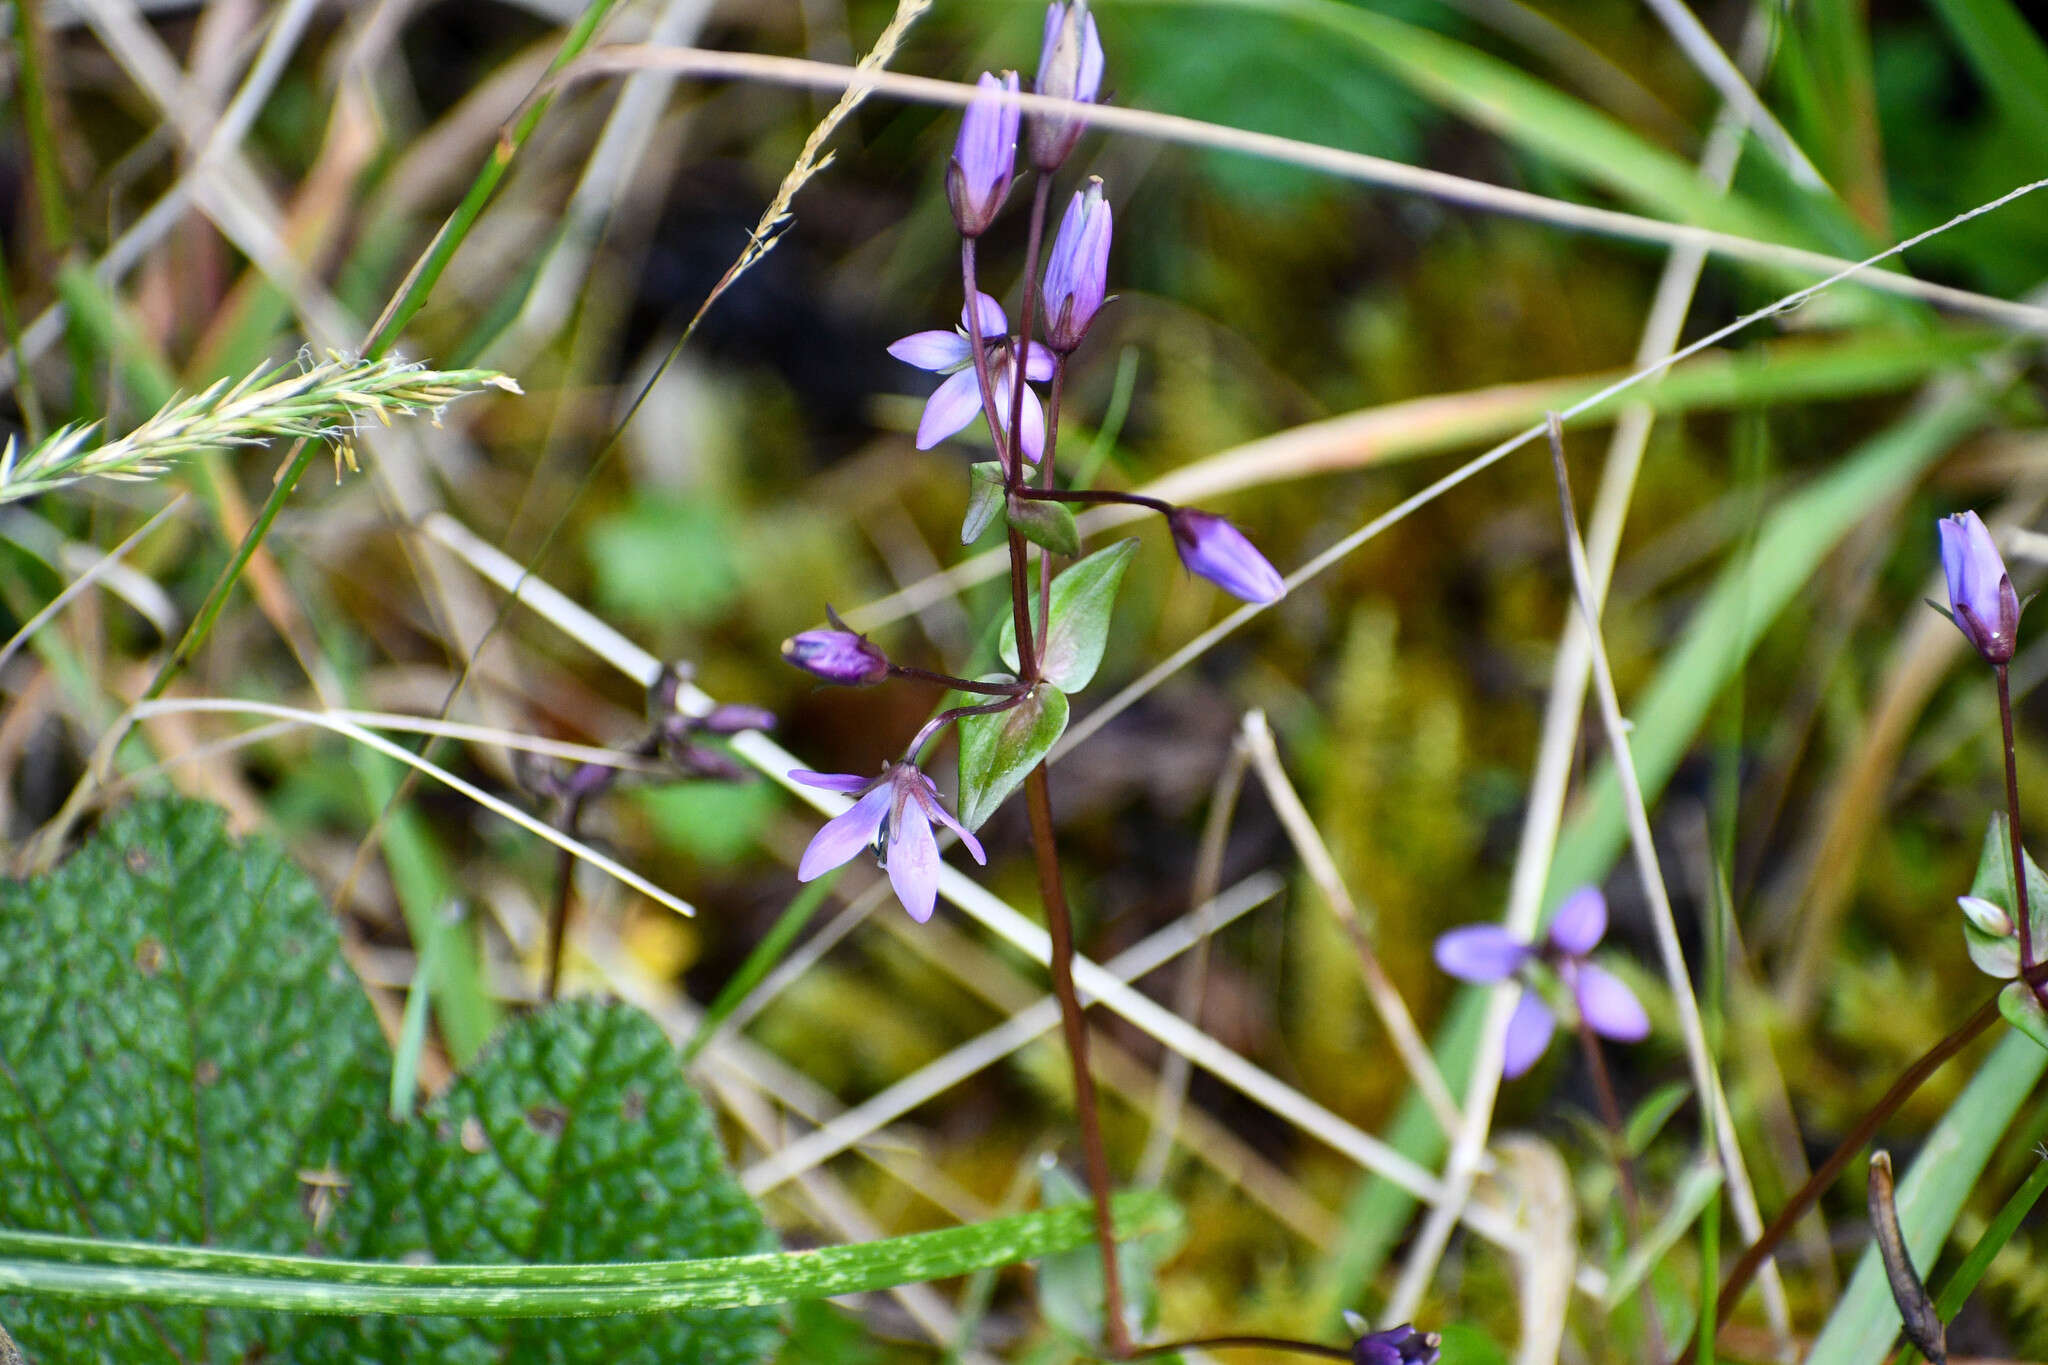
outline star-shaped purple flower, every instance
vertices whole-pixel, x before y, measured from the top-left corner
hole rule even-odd
[[[929,449],[969,425],[983,410],[982,396],[974,369],[969,310],[963,306],[960,328],[954,331],[932,330],[910,334],[887,347],[891,356],[924,370],[949,375],[928,400],[915,437],[918,449]],[[1007,429],[1015,372],[1015,343],[1008,333],[1006,314],[998,302],[985,293],[976,293],[979,331],[985,340],[998,420]],[[1025,458],[1036,464],[1042,453],[1045,435],[1044,412],[1034,391],[1025,386],[1020,441]],[[1054,357],[1048,349],[1033,341],[1029,346],[1024,369],[1028,381],[1049,382],[1054,372]]]
[[[805,850],[797,877],[805,883],[847,862],[865,848],[874,847],[904,908],[918,923],[928,921],[934,911],[940,858],[931,823],[935,818],[956,832],[978,864],[987,864],[981,844],[940,804],[935,784],[911,763],[890,763],[877,778],[796,770],[789,776],[807,785],[856,797],[853,805],[821,827]]]
[[[1640,1042],[1650,1031],[1649,1017],[1626,983],[1587,959],[1607,928],[1607,906],[1599,888],[1588,886],[1571,893],[1555,912],[1546,940],[1540,945],[1527,944],[1496,925],[1471,925],[1452,930],[1438,937],[1433,954],[1439,966],[1450,975],[1475,983],[1495,983],[1520,975],[1525,987],[1508,1024],[1502,1074],[1511,1079],[1527,1072],[1547,1049],[1557,1022],[1552,1011],[1526,979],[1527,970],[1538,961],[1549,966],[1570,990],[1580,1016],[1595,1034],[1620,1042]]]

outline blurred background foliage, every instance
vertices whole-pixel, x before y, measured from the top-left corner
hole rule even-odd
[[[890,594],[956,560],[968,440],[919,454],[909,441],[926,383],[882,347],[958,313],[957,250],[941,187],[955,116],[873,98],[847,123],[770,254],[735,284],[658,379],[659,361],[737,253],[828,98],[745,83],[679,85],[607,222],[555,236],[619,87],[607,80],[567,88],[407,334],[407,355],[511,370],[531,396],[458,407],[448,437],[410,449],[443,506],[720,698],[772,707],[787,746],[820,770],[869,772],[915,731],[938,690],[818,691],[777,657],[784,636]],[[1962,951],[1949,898],[1966,887],[1999,781],[1989,686],[1926,621],[1936,515],[1964,506],[2031,523],[2045,496],[2040,372],[2022,344],[2019,375],[1908,484],[1872,493],[1720,692],[1657,807],[1658,832],[1767,1213],[1898,1070],[1985,993]],[[1199,834],[1242,711],[1260,706],[1410,1008],[1429,1027],[1452,997],[1428,950],[1444,927],[1500,914],[1568,587],[1548,464],[1531,449],[1407,518],[1145,697],[1053,771],[1083,949],[1100,961],[1186,911]],[[1093,134],[1074,166],[1105,178],[1118,216],[1112,306],[1080,355],[1067,394],[1068,441],[1105,443],[1104,482],[1131,487],[1258,437],[1354,410],[1629,367],[1664,252],[1353,184],[1244,155]],[[1647,8],[1633,0],[1098,3],[1114,100],[1658,216],[1674,213],[1718,98]],[[1816,0],[1792,7],[1758,87],[1831,188],[1802,189],[1752,141],[1729,200],[1758,233],[1855,258],[2004,192],[2048,166],[2048,56],[2016,7],[1980,0]],[[560,40],[566,4],[446,1],[320,9],[244,145],[292,216],[294,246],[353,318],[374,318]],[[1728,395],[1656,422],[1624,537],[1605,632],[1624,702],[1649,686],[1722,574],[1779,572],[1751,554],[1763,517],[1907,414],[1948,346],[1983,350],[1981,325],[1846,288],[1734,338]],[[402,845],[348,870],[383,792],[341,743],[296,732],[175,768],[170,776],[277,830],[342,900],[380,993],[405,986],[407,879],[458,890],[499,979],[533,979],[554,854],[429,784]],[[712,1000],[789,902],[811,817],[759,779],[634,783],[586,811],[587,833],[701,911],[688,922],[579,876],[578,924],[699,1004]],[[1288,892],[1217,936],[1199,1006],[1203,1027],[1368,1131],[1385,1130],[1407,1085],[1364,1001],[1352,955],[1253,783],[1226,841],[1223,884],[1272,866]],[[1036,969],[954,923],[915,930],[888,905],[812,963],[747,1025],[748,1037],[843,1103],[863,1099],[1036,997]],[[1352,1165],[1198,1072],[1190,1096],[1305,1213],[1290,1224],[1183,1151],[1168,1168],[1192,1233],[1160,1274],[1167,1323],[1314,1333],[1328,1320],[1329,1266],[1386,1231],[1346,1223],[1361,1177]],[[162,117],[72,9],[40,9],[61,213],[51,213],[14,53],[0,170],[11,331],[55,301],[60,266],[96,255],[172,182],[185,160]],[[475,637],[441,619],[402,509],[372,477],[307,480],[270,541],[301,640],[353,704],[431,713]],[[301,344],[300,318],[199,215],[189,213],[106,298],[107,326],[77,320],[38,365],[19,420],[134,419],[156,402],[138,368],[190,388]],[[828,1166],[876,1231],[902,1231],[1027,1198],[1040,1152],[1071,1152],[1066,1067],[1049,1041],[944,1093],[892,1136],[955,1195],[842,1156]],[[19,839],[47,818],[164,640],[145,613],[89,597],[4,674],[5,826]],[[511,613],[469,687],[513,728],[603,745],[637,739],[644,699],[528,612]],[[1285,570],[1414,491],[1482,442],[1458,438],[1216,499]],[[0,591],[12,629],[76,571],[53,546],[112,545],[163,493],[140,487],[42,501],[0,530]],[[248,451],[180,474],[201,506],[134,555],[175,616],[191,611],[228,558],[233,506],[262,500],[276,460]],[[1578,1060],[1565,1049],[1504,1093],[1499,1127],[1533,1129],[1569,1153],[1595,1259],[1615,1250],[1614,1193]],[[1097,694],[1128,681],[1227,609],[1145,524]],[[1913,274],[2008,299],[2039,288],[2048,254],[2048,196],[2031,197],[1912,250]],[[870,0],[704,5],[697,44],[843,60],[864,50],[893,8]],[[1035,59],[1037,6],[952,2],[921,19],[892,67],[958,79]],[[185,692],[313,703],[306,660],[245,595],[180,685]],[[1456,1360],[1502,1359],[1517,1339],[1511,1265],[1460,1240],[1425,1307]],[[2048,1351],[2039,1220],[2017,1236],[1952,1339],[1959,1353],[2027,1357]],[[1685,1073],[1635,880],[1615,873],[1613,936],[1661,1026],[1614,1062],[1631,1106]],[[986,582],[878,629],[896,658],[966,672],[988,659],[1001,587]],[[268,7],[224,1],[154,14],[154,33],[219,99]],[[1842,1189],[1786,1266],[1800,1329],[1819,1325],[1860,1235],[1860,1192]],[[833,1309],[802,1310],[791,1359],[932,1359],[898,1309],[878,1299],[864,1345]],[[983,1342],[1020,1361],[1066,1357],[1012,1276],[994,1286]],[[1687,336],[1776,298],[1787,276],[1710,261]],[[1627,154],[1592,170],[1515,126],[1554,127],[1542,98],[1571,100]],[[1965,1250],[2048,1125],[2032,1101],[1955,1232]],[[1005,809],[986,828],[992,891],[1035,906],[1021,813]],[[1884,380],[1790,379],[1783,360],[1861,343],[1894,359]],[[1344,27],[1348,12],[1449,41],[1477,66],[1445,68]],[[1108,1110],[1114,1165],[1131,1171],[1147,1141],[1149,1080]],[[1623,1359],[1640,1341],[1628,1315],[1571,1327],[1573,1359]],[[1646,1154],[1649,1186],[1670,1190],[1699,1131],[1687,1107]],[[1901,1114],[1891,1140],[1908,1151],[1969,1077],[1954,1066]],[[767,1207],[791,1245],[844,1236],[788,1186]],[[2048,813],[2042,709],[2021,714],[2024,806]],[[1014,302],[1023,216],[1013,209],[983,247],[993,285]],[[498,753],[447,751],[458,770],[539,810]],[[1105,1016],[1128,1079],[1159,1066],[1158,1045]],[[178,754],[234,726],[151,726],[148,756]],[[370,69],[342,71],[373,10],[397,35]],[[1657,1282],[1674,1315],[1697,1300],[1685,1244]],[[1746,5],[1695,7],[1728,51],[1741,47]],[[1582,504],[1596,484],[1597,423],[1571,438]],[[597,455],[638,386],[653,381],[615,459]],[[1732,897],[1733,938],[1702,933],[1718,884]],[[571,985],[605,990],[605,968],[572,952]],[[1356,1284],[1347,1303],[1375,1311],[1385,1277]],[[581,262],[529,295],[545,257]],[[856,868],[817,924],[873,880]],[[761,1138],[733,1128],[742,1167]]]

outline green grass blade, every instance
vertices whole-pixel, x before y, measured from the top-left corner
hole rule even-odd
[[[1769,626],[1811,578],[1824,559],[1860,520],[1897,493],[1987,415],[1989,398],[1980,388],[1959,388],[1930,402],[1849,454],[1836,469],[1778,503],[1757,533],[1753,549],[1725,571],[1644,694],[1631,707],[1632,749],[1646,796],[1654,800],[1697,735],[1713,703]],[[1610,767],[1603,767],[1563,834],[1551,870],[1546,899],[1553,904],[1568,888],[1599,880],[1618,855],[1626,838],[1620,787]]]
[[[1898,1211],[1905,1242],[1916,1265],[1927,1265],[1936,1257],[1958,1214],[2019,1107],[2048,1066],[2048,1052],[2020,1034],[2008,1033],[1931,1133],[1898,1188]],[[1806,1365],[1879,1365],[1899,1332],[1901,1321],[1874,1244],[1866,1249],[1850,1283],[1806,1360]]]
[[[1931,0],[1931,6],[1951,33],[1972,68],[2000,106],[2038,147],[2048,148],[2048,45],[2009,0]]]
[[[681,1052],[683,1064],[687,1067],[739,1005],[780,962],[821,905],[841,874],[836,870],[807,885],[793,897],[775,923],[719,991]]]
[[[2029,1176],[1996,1215],[1962,1263],[1943,1287],[1937,1299],[1937,1312],[1945,1322],[1953,1319],[1980,1282],[1995,1256],[2008,1243],[2020,1224],[2048,1188],[2048,1160],[2038,1160]]]
[[[1011,1264],[1085,1246],[1093,1236],[1092,1211],[1085,1205],[1074,1205],[939,1231],[809,1251],[652,1263],[500,1266],[369,1264],[0,1231],[0,1292],[50,1295],[88,1301],[199,1305],[327,1314],[428,1314],[467,1317],[517,1317],[658,1312],[767,1304],[874,1290],[952,1277],[985,1267]],[[1154,1233],[1178,1221],[1178,1209],[1155,1191],[1119,1195],[1115,1207],[1119,1239]]]
[[[1668,1211],[1633,1250],[1610,1281],[1605,1306],[1610,1313],[1632,1296],[1710,1204],[1718,1215],[1718,1198],[1724,1178],[1718,1165],[1710,1160],[1693,1164],[1681,1178]]]
[[[1370,61],[1421,96],[1490,131],[1515,146],[1642,207],[1678,221],[1781,242],[1797,241],[1804,235],[1760,206],[1724,196],[1700,179],[1695,165],[1649,142],[1604,113],[1506,61],[1444,35],[1335,0],[1151,0],[1155,3],[1247,10],[1314,25],[1351,41]]]

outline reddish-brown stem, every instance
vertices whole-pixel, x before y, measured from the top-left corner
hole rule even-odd
[[[960,706],[941,711],[926,722],[906,748],[906,761],[916,764],[918,755],[925,745],[947,725],[969,716],[998,713],[1012,709],[1020,704],[1029,693],[1018,693],[1005,696],[986,704]]]
[[[550,939],[544,986],[543,1000],[551,1003],[557,999],[563,958],[569,907],[572,894],[575,856],[565,847],[558,852],[555,895],[550,914]],[[576,796],[565,801],[558,827],[571,839],[576,838],[583,798]]]
[[[1139,494],[1099,489],[1060,490],[1049,488],[1020,488],[1015,495],[1022,499],[1086,505],[1109,504],[1113,503],[1139,506],[1167,516],[1174,510],[1173,505],[1162,500]]]
[[[1030,685],[1022,682],[995,683],[972,680],[911,666],[890,663],[889,676],[908,678],[940,684],[959,691],[990,696],[1017,697],[1029,693]]]
[[[1072,926],[1057,855],[1046,770],[1042,762],[1025,778],[1025,788],[1037,874],[1046,910],[1050,942],[1049,965],[1074,1079],[1076,1106],[1087,1178],[1094,1205],[1096,1231],[1103,1263],[1105,1331],[1109,1350],[1117,1360],[1130,1359],[1134,1349],[1125,1323],[1124,1302],[1110,1199],[1112,1186],[1101,1131],[1097,1098],[1089,1064],[1086,1020],[1071,973],[1074,950]]]
[[[2035,965],[2028,888],[2025,872],[2017,781],[2016,751],[2007,664],[1997,664],[1995,673],[2001,723],[2009,837],[2020,960],[2023,973]],[[2036,998],[2048,1008],[2048,987],[2037,983],[2033,987]]]
[[[1630,1242],[1640,1242],[1643,1231],[1643,1218],[1635,1167],[1626,1145],[1626,1126],[1598,1038],[1581,1011],[1577,1026],[1577,1032],[1596,1093],[1603,1121],[1609,1133]],[[1668,1358],[1668,1351],[1654,1303],[1645,1297],[1643,1308],[1653,1359],[1660,1362]]]
[[[1055,358],[1055,366],[1048,397],[1046,436],[1040,471],[1041,490],[1053,491],[1055,486],[1056,451],[1059,415],[1064,383],[1067,355],[1061,354]],[[1049,635],[1049,600],[1052,575],[1051,552],[1041,545],[1039,560],[1037,647],[1040,657],[1044,657]]]
[[[962,246],[963,277],[971,352],[986,419],[1004,471],[1006,488],[1014,491],[1019,486],[1022,454],[1016,438],[1014,422],[1006,438],[998,416],[985,343],[975,302],[979,292],[977,284],[975,238],[966,238]],[[1037,655],[1025,587],[1024,540],[1012,527],[1007,531],[1012,589],[1013,627],[1018,646],[1020,679],[1028,683],[1038,681]],[[1017,339],[1020,350],[1014,361],[1020,387],[1023,381],[1024,339]]]
[[[1958,1027],[1909,1066],[1796,1192],[1731,1269],[1717,1297],[1716,1324],[1724,1323],[1762,1263],[1872,1137],[1878,1129],[1937,1069],[1971,1042],[2000,1017],[1995,994]],[[2037,964],[2022,974],[2037,989],[2048,974],[2048,964]],[[1697,1338],[1681,1354],[1676,1365],[1693,1365]]]
[[[1353,1361],[1353,1352],[1349,1349],[1314,1342],[1261,1335],[1235,1334],[1181,1340],[1138,1348],[1123,1358],[1127,1360],[1138,1360],[1195,1350],[1228,1349],[1262,1349],[1343,1361]]]

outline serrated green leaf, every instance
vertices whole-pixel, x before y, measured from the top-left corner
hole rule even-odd
[[[625,1004],[573,1000],[519,1020],[413,1124],[390,1130],[375,1165],[359,1172],[344,1230],[355,1237],[348,1254],[362,1259],[482,1264],[632,1262],[727,1256],[768,1250],[773,1242],[757,1210],[727,1170],[702,1103],[681,1077],[675,1050],[653,1021]],[[700,1310],[621,1318],[478,1319],[422,1317],[307,1320],[289,1358],[304,1362],[380,1360],[603,1362],[685,1360],[706,1365],[757,1361],[773,1349],[774,1313],[752,1310]]]
[[[1026,539],[1051,552],[1070,558],[1079,557],[1081,550],[1081,541],[1073,513],[1064,503],[1020,498],[1010,500],[1007,510],[1008,523]]]
[[[324,1249],[309,1173],[360,1168],[384,1107],[388,1054],[367,1000],[341,958],[333,922],[309,880],[268,840],[231,841],[219,811],[197,802],[152,801],[125,810],[51,874],[0,891],[0,1132],[9,1135],[0,1168],[0,1223],[19,1229],[308,1253]],[[264,1318],[189,1308],[95,1312],[88,1328],[74,1305],[32,1299],[7,1302],[4,1313],[29,1356],[40,1364],[116,1360],[126,1362],[239,1360],[264,1345]]]
[[[1099,666],[1106,644],[1116,594],[1126,567],[1139,542],[1127,538],[1097,551],[1067,568],[1053,582],[1050,594],[1051,623],[1040,668],[1044,679],[1064,691],[1075,692],[1089,684]],[[1013,618],[1005,618],[1000,639],[1000,655],[1013,671],[1019,667]],[[1031,603],[1033,625],[1038,621],[1035,596]]]
[[[971,468],[969,499],[961,529],[961,544],[966,545],[978,540],[1005,505],[1002,468],[999,461],[976,462]]]
[[[758,1212],[726,1171],[707,1119],[660,1030],[630,1007],[577,1003],[518,1021],[417,1122],[393,1123],[382,1111],[392,1058],[313,885],[268,841],[233,842],[214,808],[165,800],[132,807],[49,876],[0,890],[0,1127],[10,1141],[0,1172],[0,1224],[20,1232],[233,1248],[239,1253],[505,1263],[680,1259],[760,1250],[768,1240]],[[0,1300],[25,1349],[39,1362],[431,1359],[439,1361],[755,1361],[770,1348],[773,1322],[760,1311],[675,1313],[609,1321],[552,1319],[536,1328],[448,1319],[304,1320],[251,1311],[274,1301],[210,1273],[137,1286],[137,1274],[73,1268],[0,1279],[54,1294]]]
[[[1056,686],[1042,683],[1018,705],[1003,712],[965,717],[959,723],[959,820],[970,830],[978,829],[1052,747],[1066,727],[1069,710],[1067,698]]]

